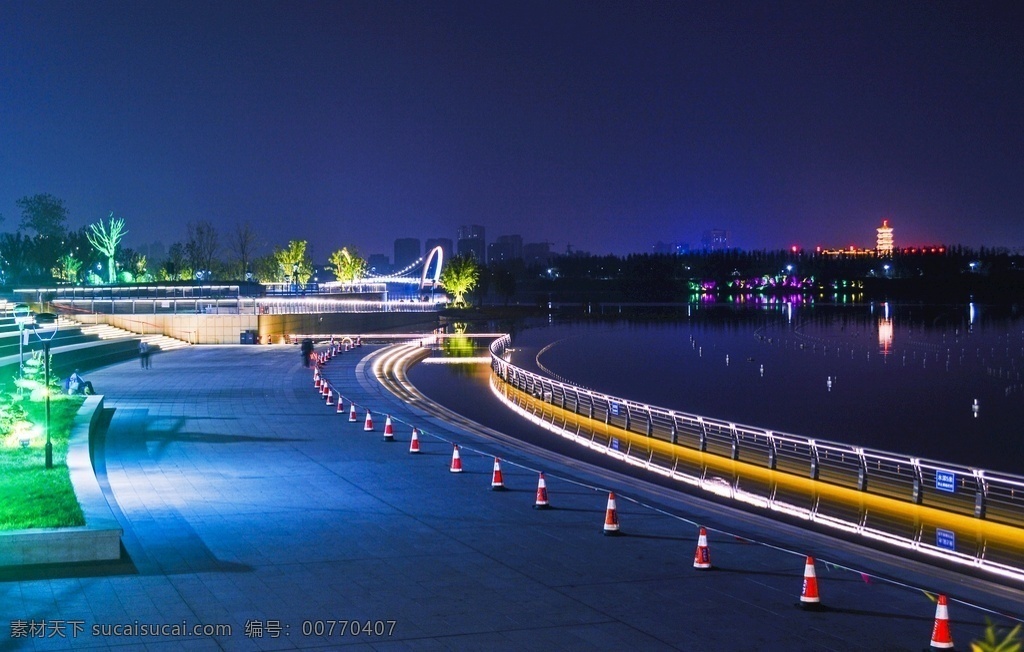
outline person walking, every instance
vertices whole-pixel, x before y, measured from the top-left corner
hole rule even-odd
[[[150,348],[147,342],[143,341],[140,341],[139,346],[140,364],[141,368],[148,369],[150,368]]]

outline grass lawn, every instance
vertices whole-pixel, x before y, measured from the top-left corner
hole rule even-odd
[[[74,493],[66,463],[69,437],[75,416],[82,404],[83,397],[51,397],[50,435],[53,446],[53,469],[45,469],[45,438],[42,425],[45,421],[45,406],[43,401],[24,403],[30,422],[40,425],[28,448],[22,448],[15,435],[0,439],[0,531],[29,528],[79,526],[84,525],[84,517]]]

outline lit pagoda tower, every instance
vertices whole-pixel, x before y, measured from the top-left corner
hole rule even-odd
[[[893,229],[889,224],[889,220],[884,219],[881,226],[876,229],[877,236],[876,241],[876,255],[879,257],[892,257],[894,248]]]

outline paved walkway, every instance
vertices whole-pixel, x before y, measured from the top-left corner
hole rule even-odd
[[[310,370],[301,367],[296,347],[196,347],[155,356],[150,371],[128,362],[89,374],[114,412],[98,462],[124,532],[125,555],[119,563],[0,572],[0,649],[233,650],[325,649],[408,650],[921,650],[928,646],[936,607],[918,586],[1012,613],[1024,612],[1022,592],[1002,590],[782,526],[576,463],[543,460],[425,417],[372,384],[357,363],[371,348],[334,358],[325,373],[351,400],[396,417],[396,443],[381,442],[382,416],[377,414],[373,434],[348,421],[313,392]],[[788,551],[805,552],[879,576],[900,577],[906,588],[820,562],[817,568],[825,612],[806,612],[796,607],[801,588],[804,558]],[[984,628],[986,613],[954,601],[950,607],[953,635],[961,649]],[[696,522],[716,525],[709,539],[714,571],[693,570]],[[616,489],[623,537],[601,536],[608,489]],[[553,510],[532,510],[538,468],[544,468]],[[14,637],[23,622],[33,621],[66,635]],[[492,460],[501,454],[507,492],[490,491]],[[452,439],[463,445],[464,474],[449,473]],[[423,427],[422,455],[407,453],[410,423]],[[141,627],[186,628],[186,635],[143,635]],[[231,634],[194,635],[195,626],[229,625]]]

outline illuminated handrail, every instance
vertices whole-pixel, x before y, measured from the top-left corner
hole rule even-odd
[[[492,387],[506,404],[542,426],[589,447],[724,496],[762,507],[1019,579],[1024,579],[1024,477],[778,432],[659,407],[608,395],[537,374],[513,365],[505,354],[512,337],[505,335],[491,342]]]

